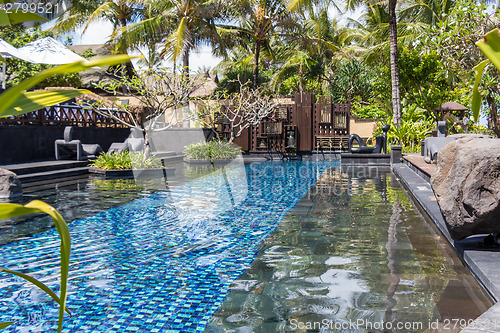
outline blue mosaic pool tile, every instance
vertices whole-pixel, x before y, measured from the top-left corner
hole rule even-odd
[[[251,263],[256,256],[258,245],[271,234],[289,210],[293,208],[326,169],[334,165],[330,162],[297,162],[285,163],[267,162],[219,172],[199,180],[142,198],[121,206],[69,223],[73,244],[71,260],[68,305],[74,315],[65,319],[64,332],[202,332],[213,314],[221,305],[232,283]],[[0,321],[13,320],[19,322],[4,332],[29,331],[54,331],[57,326],[57,308],[52,301],[16,278],[2,275],[0,282]],[[12,268],[17,264],[53,287],[57,284],[59,241],[54,229],[27,239],[0,247],[0,265]]]

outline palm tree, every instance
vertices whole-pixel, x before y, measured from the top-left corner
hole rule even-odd
[[[83,26],[85,31],[91,23],[100,19],[105,19],[112,23],[114,31],[121,28],[125,27],[132,22],[140,18],[143,12],[144,7],[140,5],[137,1],[111,0],[106,1],[100,0],[92,0],[88,1],[82,0],[74,0],[71,7],[64,15],[60,16],[56,24],[51,30],[57,32],[63,32],[74,31],[75,29]],[[112,40],[115,47],[115,52],[126,54],[131,45],[124,39],[117,38]],[[132,64],[129,62],[125,64],[127,75],[132,76],[134,72]]]
[[[389,5],[389,29],[390,51],[390,61],[391,75],[392,95],[393,121],[396,128],[398,128],[401,124],[401,108],[399,82],[398,52],[397,45],[397,23],[396,8],[397,0],[389,0],[388,7]]]
[[[182,56],[183,66],[183,72],[186,77],[189,75],[189,56],[191,51],[202,44],[211,44],[215,47],[220,44],[215,25],[215,21],[220,15],[222,8],[220,2],[201,0],[168,0],[161,14],[166,22],[171,22],[174,28],[163,41],[163,46],[162,55],[172,59],[175,63],[180,56]]]
[[[162,60],[158,51],[157,52],[157,47],[156,43],[153,41],[147,45],[147,54],[141,51],[143,58],[138,61],[138,64],[147,66],[148,70],[152,70],[152,69],[161,67],[162,63]]]
[[[202,44],[211,44],[215,49],[220,51],[220,39],[215,28],[215,20],[221,17],[223,10],[221,2],[206,0],[162,0],[154,2],[146,0],[142,0],[146,8],[145,19],[118,30],[117,35],[141,45],[148,45],[153,40],[162,45],[161,56],[171,60],[176,64],[181,58],[183,65],[183,76],[189,77],[189,56],[191,51]]]
[[[281,0],[246,0],[235,2],[231,13],[238,22],[238,26],[221,24],[218,27],[220,34],[226,37],[230,36],[236,38],[232,43],[246,46],[253,44],[254,67],[253,80],[253,85],[254,89],[258,89],[259,69],[259,62],[262,49],[266,50],[272,57],[271,38],[284,34],[287,29],[291,29],[295,24],[293,19],[293,15],[287,6],[288,2]]]
[[[282,77],[286,74],[295,71],[299,76],[299,91],[303,92],[303,79],[306,74],[321,84],[328,77],[331,70],[332,60],[337,57],[341,57],[344,52],[349,52],[347,45],[350,35],[347,28],[338,26],[337,21],[329,18],[327,9],[322,9],[317,13],[311,12],[308,18],[304,19],[304,23],[299,27],[293,35],[289,36],[279,44],[280,48],[276,47],[278,59],[283,59],[280,64],[279,69],[273,79],[274,82],[273,87],[275,89],[280,85]],[[305,68],[309,73],[304,73]]]
[[[398,52],[397,47],[397,19],[396,10],[397,0],[388,0],[387,4],[388,8],[389,45],[390,51],[390,61],[391,75],[392,97],[393,121],[396,128],[400,127],[401,121],[401,108],[399,84]],[[369,0],[364,1],[360,0],[349,0],[346,9],[352,9],[361,4],[364,4],[370,7],[374,5],[379,5],[380,3],[376,4]]]
[[[133,22],[141,17],[144,7],[138,1],[110,0],[106,1],[100,0],[92,0],[88,1],[82,0],[74,0],[70,9],[64,15],[60,16],[57,22],[51,30],[55,32],[63,32],[74,31],[75,29],[83,26],[84,33],[91,23],[98,20],[103,19],[107,20],[112,23],[114,31],[124,27]],[[120,39],[114,39],[113,43],[115,46],[115,52],[126,54],[131,45],[126,40]],[[134,69],[131,62],[125,64],[126,71],[128,76],[134,75]]]
[[[245,47],[243,47],[238,45],[231,48],[230,52],[224,58],[213,70],[223,72],[224,75],[218,86],[218,89],[226,91],[229,93],[235,93],[240,91],[239,81],[246,83],[246,82],[250,81],[253,76],[253,54]]]

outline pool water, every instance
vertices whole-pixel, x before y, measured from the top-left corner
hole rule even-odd
[[[209,323],[205,332],[458,332],[492,305],[492,300],[466,268],[432,222],[426,220],[416,212],[407,196],[388,169],[376,168],[342,167],[336,166],[323,173],[318,181],[288,214],[276,229],[259,247],[258,255],[251,265],[232,285],[226,299]]]
[[[205,177],[173,187],[167,191],[133,193],[131,201],[97,213],[75,215],[84,216],[69,223],[73,246],[71,260],[68,305],[74,316],[65,318],[64,332],[227,332],[336,331],[334,326],[364,320],[367,324],[420,322],[426,324],[446,325],[446,318],[472,320],[491,306],[491,300],[436,231],[415,212],[405,194],[387,172],[346,169],[333,162],[268,162],[225,168]],[[4,332],[53,332],[57,326],[57,307],[45,295],[16,278],[2,274],[0,281],[0,321],[17,321]],[[0,246],[0,265],[31,273],[55,289],[58,272],[58,237],[54,230],[50,229]],[[360,325],[343,331],[378,331]],[[317,321],[331,325],[318,328]]]

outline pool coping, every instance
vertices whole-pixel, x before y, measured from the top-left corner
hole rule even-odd
[[[482,241],[483,237],[470,237],[461,241],[454,241],[450,235],[432,189],[430,183],[414,171],[407,165],[402,163],[392,164],[392,169],[403,185],[411,194],[431,220],[432,220],[476,278],[485,288],[490,294],[496,303],[473,322],[461,331],[465,333],[484,332],[500,332],[500,304],[498,301],[500,298],[500,265],[497,264],[500,260],[500,250],[496,249],[487,249],[483,248],[479,245]]]

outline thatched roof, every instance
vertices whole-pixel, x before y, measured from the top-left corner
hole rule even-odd
[[[468,108],[456,102],[447,102],[443,104],[440,107],[436,108],[436,111],[467,111],[468,109]]]
[[[69,49],[78,54],[82,54],[85,50],[91,49],[93,53],[96,53],[98,57],[99,56],[103,56],[110,55],[112,54],[110,46],[105,44],[97,44],[93,45],[71,45],[67,46]]]
[[[107,72],[108,67],[101,68],[97,68],[88,70],[80,73],[80,75],[82,82],[81,88],[90,89],[95,89],[94,85],[100,82],[109,83],[113,82],[113,76]],[[112,55],[111,49],[109,45],[103,44],[98,44],[96,45],[72,45],[68,46],[69,49],[76,53],[80,54],[89,49],[98,56],[105,56]]]

